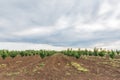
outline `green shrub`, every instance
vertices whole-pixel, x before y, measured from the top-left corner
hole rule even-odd
[[[98,56],[98,49],[96,48],[94,48],[93,56],[94,54],[94,56]]]
[[[19,52],[19,53],[21,57],[25,56],[24,51],[23,51]]]
[[[0,54],[3,60],[4,59],[8,56],[9,51],[8,53],[8,50],[1,50],[1,54]]]
[[[91,52],[90,50],[88,53],[89,56],[92,56],[93,54],[92,50]]]
[[[112,50],[109,55],[111,59],[112,57],[112,60],[115,56],[115,52]]]
[[[99,50],[98,55],[102,57],[105,56],[105,51],[103,50],[101,51],[100,52]]]
[[[42,50],[40,54],[39,54],[41,58],[45,58],[47,56],[45,50]]]
[[[11,51],[9,54],[9,56],[13,58],[17,56],[17,52],[15,51]]]
[[[120,54],[120,50],[116,50],[117,55],[119,55]]]

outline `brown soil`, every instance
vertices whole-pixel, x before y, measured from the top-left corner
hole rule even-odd
[[[83,56],[79,59],[73,58],[75,57],[69,57],[61,54],[58,54],[42,59],[38,56],[32,56],[22,57],[18,56],[13,59],[9,58],[9,57],[4,60],[3,61],[0,57],[0,80],[120,80],[120,57],[113,60],[107,59],[108,58],[93,57],[89,57]],[[89,71],[84,71],[79,70],[74,66],[71,64],[72,62],[76,64],[76,66],[79,65],[88,70]]]

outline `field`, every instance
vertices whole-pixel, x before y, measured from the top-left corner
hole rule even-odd
[[[72,50],[69,49],[69,50],[57,52],[55,51],[37,51],[29,50],[21,52],[22,51],[13,51],[1,50],[0,53],[1,57],[0,58],[0,80],[120,80],[120,56],[119,51],[105,51],[103,50],[99,51],[96,49],[93,50],[95,51],[80,50],[76,51]],[[101,53],[104,52],[104,54]],[[14,56],[13,54],[14,52]],[[3,55],[4,53],[4,57]],[[18,53],[15,53],[16,52]],[[23,53],[25,54],[22,54]]]

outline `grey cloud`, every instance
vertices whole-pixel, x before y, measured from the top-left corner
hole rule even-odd
[[[98,42],[103,42],[119,40],[119,31],[120,27],[118,30],[105,29],[105,30],[95,32],[91,31],[86,32],[85,28],[84,30],[83,28],[82,30],[83,24],[87,25],[92,28],[97,26],[94,26],[88,24],[94,23],[98,24],[97,27],[100,23],[101,24],[105,27],[107,27],[109,28],[109,24],[108,26],[104,25],[107,23],[103,21],[106,20],[106,21],[111,19],[111,16],[117,16],[115,19],[117,18],[119,22],[119,19],[120,21],[118,13],[116,14],[115,15],[116,10],[112,10],[104,14],[100,15],[99,16],[99,12],[101,8],[101,6],[104,2],[104,0],[16,0],[18,1],[12,0],[0,0],[0,42],[21,42],[38,43],[42,43],[60,46],[67,46],[82,47],[86,47],[97,43]],[[54,29],[56,30],[48,34],[50,35],[45,35],[37,34],[29,36],[19,36],[15,34],[12,33],[16,32],[20,32],[26,30],[30,28],[34,28],[37,27],[49,27],[52,29],[56,28]],[[59,23],[57,22],[63,17],[67,18],[64,22],[68,20],[68,24],[66,25],[62,24],[64,25],[63,29],[59,29],[59,27],[63,27],[55,24]],[[109,0],[111,1],[110,4],[112,5],[116,5],[113,3],[118,3],[119,5],[120,1],[119,0],[113,1],[115,0]],[[75,29],[76,28],[76,23],[81,25],[77,25],[78,26],[82,28],[77,32]],[[118,26],[120,26],[119,23]]]

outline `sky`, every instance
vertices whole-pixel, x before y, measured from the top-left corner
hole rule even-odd
[[[0,49],[46,49],[61,49],[70,47],[75,48],[89,48],[100,47],[110,49],[120,49],[120,0],[0,0]]]

